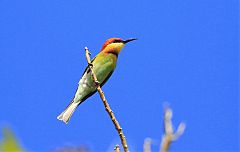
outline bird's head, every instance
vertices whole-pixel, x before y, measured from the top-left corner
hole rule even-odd
[[[106,40],[102,47],[101,51],[105,53],[112,53],[118,55],[121,51],[122,49],[125,45],[127,43],[134,40],[138,40],[136,38],[132,38],[125,40],[124,40],[120,38],[111,38],[107,40]]]

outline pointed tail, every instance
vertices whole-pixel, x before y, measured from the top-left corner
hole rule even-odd
[[[79,101],[78,103],[74,102],[74,99],[67,107],[57,118],[57,119],[62,121],[67,124],[69,122],[70,118],[75,110],[79,104]]]

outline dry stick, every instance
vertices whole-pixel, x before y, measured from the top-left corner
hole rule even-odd
[[[162,139],[160,150],[160,152],[167,152],[172,141],[174,141],[178,139],[183,133],[185,129],[186,125],[184,123],[180,123],[180,125],[178,127],[176,132],[174,134],[172,123],[172,110],[170,108],[166,108],[165,110],[164,117],[164,128],[165,134]]]
[[[98,80],[97,79],[97,78],[93,70],[93,66],[90,59],[90,55],[91,55],[87,47],[85,47],[87,61],[89,66],[90,71],[95,83],[97,86],[97,90],[104,104],[105,108],[105,109],[109,115],[116,129],[117,130],[121,140],[122,146],[123,144],[124,152],[129,152],[126,139],[122,129],[114,114],[109,105],[101,88]]]
[[[120,152],[120,148],[119,145],[116,145],[114,149],[115,151],[116,152]]]
[[[144,141],[144,145],[143,146],[144,152],[151,152],[151,146],[152,142],[151,138],[146,138]]]

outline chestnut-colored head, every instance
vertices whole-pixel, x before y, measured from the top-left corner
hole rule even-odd
[[[128,40],[123,40],[120,38],[111,38],[107,40],[106,40],[102,47],[101,51],[105,53],[112,53],[117,55],[121,52],[122,48],[126,45],[125,44],[131,41],[136,40],[135,38],[127,39]]]

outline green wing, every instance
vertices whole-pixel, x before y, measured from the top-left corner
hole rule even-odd
[[[112,55],[104,54],[99,54],[90,62],[93,64],[93,68],[94,72],[95,73],[97,77],[101,87],[104,85],[111,76],[116,66],[116,60],[113,59],[115,59]],[[89,86],[95,85],[95,83],[93,81],[92,77],[89,72],[90,72],[89,66],[87,66],[84,72],[82,78],[83,76],[87,77],[87,78],[91,85]],[[81,99],[81,103],[89,97],[91,96],[97,91],[96,88],[95,88],[87,94]],[[79,85],[81,85],[80,83]]]
[[[97,90],[94,90],[96,91],[92,92],[86,96],[82,99],[81,103],[91,96],[97,92]],[[107,77],[100,85],[102,87],[107,81],[111,76],[113,72],[113,70]]]

